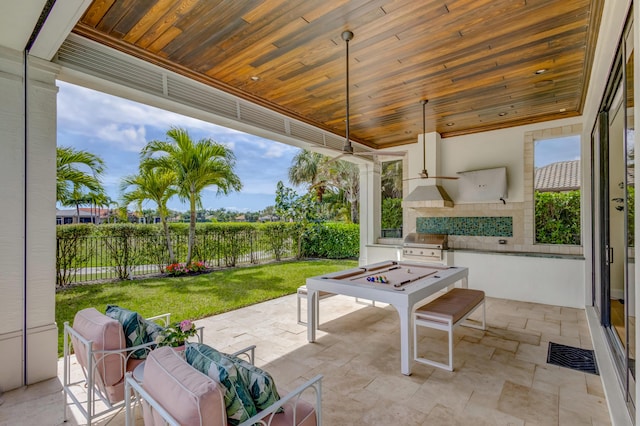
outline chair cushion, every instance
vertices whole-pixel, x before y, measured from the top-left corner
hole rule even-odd
[[[150,353],[145,362],[143,388],[173,417],[183,426],[218,426],[226,424],[226,420],[223,390],[214,380],[188,365],[182,357],[170,347],[160,347]],[[164,422],[156,411],[151,409],[148,404],[143,404],[144,425],[164,425]]]
[[[86,339],[93,341],[93,351],[126,349],[126,345],[122,327],[119,322],[101,313],[94,308],[87,308],[76,313],[72,328]],[[105,386],[111,386],[120,382],[124,376],[124,362],[122,357],[116,353],[104,356],[99,355],[95,357],[95,370]],[[87,348],[77,339],[72,336],[72,341],[78,362],[86,369],[88,364],[86,354]]]
[[[222,385],[225,389],[224,396],[228,424],[237,425],[255,415],[257,412],[255,405],[250,395],[245,382],[232,361],[216,350],[204,344],[196,343],[187,343],[185,353],[186,360],[191,366],[210,377]]]
[[[272,426],[317,426],[317,420],[314,405],[302,399],[297,400],[294,398],[283,405],[284,412],[279,412],[265,418],[264,420],[265,424]],[[294,415],[296,420],[294,423]]]
[[[120,322],[123,330],[126,341],[126,347],[131,347],[154,341],[150,340],[146,330],[148,325],[142,317],[137,312],[122,308],[116,305],[107,305],[106,315]],[[131,358],[138,359],[146,359],[148,351],[144,349],[140,349],[131,353]]]
[[[250,395],[258,411],[264,410],[280,399],[275,383],[271,375],[267,372],[238,357],[223,354],[233,362],[246,385]]]

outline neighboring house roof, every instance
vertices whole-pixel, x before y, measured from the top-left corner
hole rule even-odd
[[[554,191],[558,192],[579,189],[581,184],[580,173],[580,160],[575,160],[571,161],[565,161],[553,163],[535,169],[534,186],[535,189],[542,192],[550,192]]]
[[[66,210],[57,209],[56,212],[56,216],[59,217],[74,217],[78,215],[78,212],[74,209],[64,209]],[[80,217],[91,217],[91,213],[82,209],[80,209],[79,214]]]

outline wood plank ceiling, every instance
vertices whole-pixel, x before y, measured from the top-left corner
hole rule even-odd
[[[350,116],[350,139],[375,149],[414,143],[422,129],[422,99],[427,99],[427,131],[436,131],[447,137],[579,115],[582,111],[601,14],[603,0],[246,0],[94,0],[73,31],[79,34],[342,136],[345,132],[345,44],[340,34],[349,28],[356,35],[349,44]]]

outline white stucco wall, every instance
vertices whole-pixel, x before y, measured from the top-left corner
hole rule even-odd
[[[517,255],[505,255],[489,253],[457,251],[449,254],[455,265],[465,266],[469,268],[469,288],[484,290],[487,296],[506,299],[578,308],[584,308],[584,259],[536,257]]]

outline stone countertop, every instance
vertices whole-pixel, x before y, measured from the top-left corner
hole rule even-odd
[[[449,248],[448,252],[459,252],[463,253],[465,252],[477,254],[499,255],[510,256],[536,257],[539,258],[549,258],[568,259],[583,260],[585,259],[584,255],[563,254],[557,253],[528,252],[501,250],[471,249]]]

